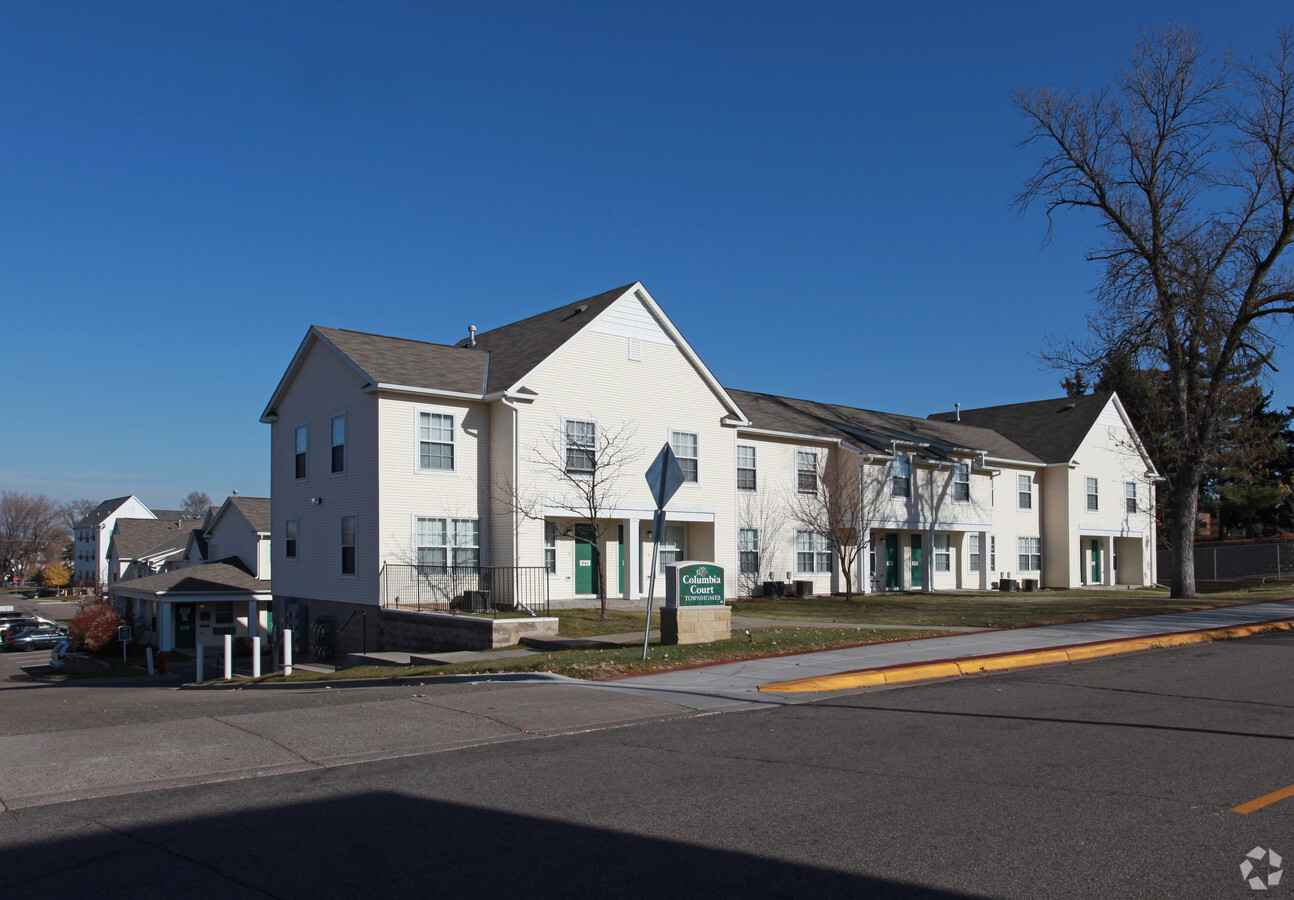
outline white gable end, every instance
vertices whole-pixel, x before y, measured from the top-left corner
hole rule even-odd
[[[666,332],[635,292],[628,292],[604,311],[589,328],[590,332],[623,337],[658,344],[674,344],[673,340]]]

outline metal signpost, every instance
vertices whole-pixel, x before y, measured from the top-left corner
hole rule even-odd
[[[648,659],[648,647],[654,590],[658,561],[659,545],[665,523],[665,506],[685,480],[684,472],[668,441],[647,470],[646,478],[656,505],[652,527],[653,545],[652,566],[650,575],[646,621],[644,631],[643,660]]]

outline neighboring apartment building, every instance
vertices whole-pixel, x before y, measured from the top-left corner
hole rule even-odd
[[[218,643],[226,634],[241,637],[265,636],[271,629],[271,575],[270,499],[233,496],[203,520],[185,520],[163,535],[162,541],[122,567],[124,576],[110,587],[115,604],[140,628],[139,641],[156,644],[165,651]],[[147,530],[136,523],[123,523],[122,546],[130,546],[133,532]],[[166,561],[155,574],[130,575],[146,571],[145,561],[161,557]],[[199,562],[195,557],[199,548],[208,554]]]
[[[77,587],[87,587],[102,591],[108,583],[108,547],[118,518],[153,519],[157,517],[139,499],[132,495],[102,502],[91,512],[73,526],[74,556],[73,585]]]
[[[762,580],[808,581],[816,593],[844,588],[827,540],[788,520],[792,495],[811,491],[830,454],[862,468],[873,497],[863,526],[871,540],[853,575],[863,590],[989,589],[1006,577],[1054,586],[1154,582],[1153,469],[1115,396],[1093,396],[917,418],[724,388],[641,284],[635,283],[446,345],[318,327],[310,328],[261,417],[271,428],[272,495],[274,502],[276,604],[310,604],[314,612],[338,615],[383,603],[383,568],[415,564],[434,569],[482,566],[543,567],[554,606],[593,600],[599,574],[566,474],[580,475],[611,450],[633,457],[614,489],[610,528],[599,546],[610,595],[632,600],[646,597],[653,505],[643,474],[663,443],[670,442],[687,478],[669,505],[658,567],[680,559],[711,559],[728,569],[728,596]]]

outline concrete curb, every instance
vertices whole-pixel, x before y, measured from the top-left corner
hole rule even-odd
[[[818,692],[901,683],[1057,663],[1073,662],[1141,650],[1201,643],[1294,628],[1294,618],[1260,623],[1161,634],[975,657],[960,658],[874,668],[758,686],[758,691],[777,693]]]

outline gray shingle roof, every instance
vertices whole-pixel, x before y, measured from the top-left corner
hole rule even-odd
[[[994,458],[1039,462],[1035,455],[997,432],[963,423],[957,424],[767,394],[727,389],[730,395],[750,420],[753,428],[819,437],[831,440],[842,439],[855,446],[888,452],[891,441],[915,442],[931,444],[920,455],[944,459],[950,450],[959,449],[985,452]]]
[[[489,382],[485,392],[490,393],[504,390],[515,384],[625,293],[635,282],[476,335],[476,349],[489,352]],[[465,339],[458,347],[464,347]]]
[[[190,532],[200,524],[195,520],[183,520],[177,524],[177,520],[167,519],[118,518],[111,542],[119,559],[136,559],[185,549]]]
[[[262,498],[238,496],[231,498],[231,502],[243,515],[258,533],[271,533],[271,498]]]
[[[166,593],[268,593],[272,588],[270,579],[262,580],[254,578],[236,557],[224,560],[200,564],[116,584],[114,590],[159,594]]]
[[[97,505],[94,510],[89,513],[74,525],[74,529],[92,528],[100,524],[134,495],[125,496],[104,501]]]
[[[356,365],[373,384],[385,384],[480,395],[484,383],[487,358],[485,353],[475,350],[393,337],[315,326],[316,331]]]
[[[960,411],[960,424],[992,429],[1025,448],[1047,463],[1069,463],[1113,395],[1108,392],[1087,395],[1027,402]],[[955,412],[933,414],[929,419],[947,422],[955,419]]]

